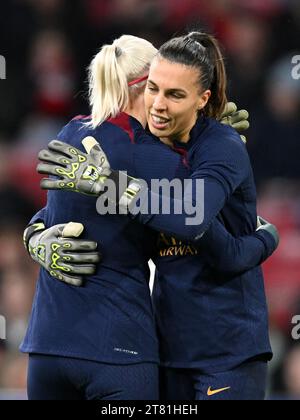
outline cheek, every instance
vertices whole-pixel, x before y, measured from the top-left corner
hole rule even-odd
[[[151,107],[153,102],[152,97],[152,96],[145,92],[144,97],[144,101],[146,109],[147,109]]]
[[[197,112],[194,107],[185,107],[185,109],[179,109],[177,115],[177,122],[178,124],[186,126],[191,124],[195,119],[197,114]]]

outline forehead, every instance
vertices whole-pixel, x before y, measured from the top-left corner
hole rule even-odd
[[[166,90],[169,89],[183,89],[188,91],[195,89],[195,84],[197,84],[199,79],[199,73],[196,68],[179,63],[172,62],[168,60],[159,57],[155,58],[151,65],[149,75],[149,80],[153,82],[162,89]]]

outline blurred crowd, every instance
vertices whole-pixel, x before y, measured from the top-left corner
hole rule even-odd
[[[6,58],[6,80],[0,80],[0,315],[6,316],[7,340],[0,340],[0,398],[25,397],[27,358],[17,351],[25,331],[34,291],[38,268],[31,262],[22,245],[22,232],[31,217],[45,202],[45,195],[39,190],[39,177],[35,172],[37,152],[51,140],[69,119],[78,114],[88,114],[86,68],[101,45],[125,33],[141,36],[151,41],[158,47],[169,38],[188,29],[204,29],[214,33],[223,44],[229,78],[229,98],[250,112],[251,127],[248,133],[248,149],[252,161],[259,194],[259,213],[278,226],[281,236],[281,245],[275,255],[264,266],[271,325],[271,335],[275,356],[270,369],[269,398],[300,399],[300,342],[291,338],[293,316],[300,313],[300,80],[292,78],[292,57],[300,53],[300,0],[50,0],[11,0],[1,4],[0,25],[0,54]]]

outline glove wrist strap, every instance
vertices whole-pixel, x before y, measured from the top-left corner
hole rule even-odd
[[[117,204],[119,208],[124,210],[127,209],[127,212],[132,207],[138,198],[143,188],[143,185],[140,180],[132,177],[128,176],[126,172],[118,171],[112,171],[111,176],[110,174],[109,179],[113,181],[116,187],[116,194]],[[107,199],[110,199],[109,195]]]
[[[30,225],[26,228],[24,232],[23,239],[24,245],[26,250],[30,253],[29,250],[29,244],[30,240],[37,232],[41,232],[45,230],[46,228],[44,224],[45,223],[35,223],[37,224]]]

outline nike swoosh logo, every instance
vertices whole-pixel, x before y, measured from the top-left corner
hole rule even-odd
[[[210,386],[207,392],[207,396],[212,396],[228,390],[232,388],[231,387],[221,388],[223,389],[212,390]]]

